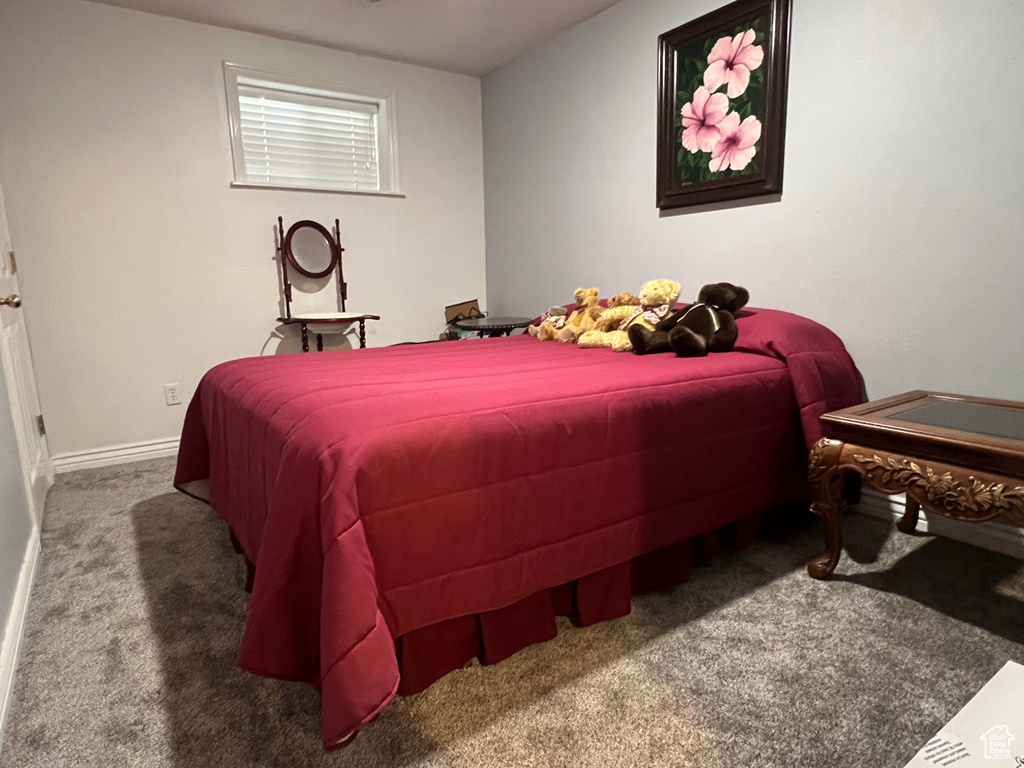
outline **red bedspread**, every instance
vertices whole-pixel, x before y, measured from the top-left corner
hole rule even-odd
[[[641,357],[517,337],[239,360],[217,366],[204,377],[188,409],[179,454],[175,486],[206,498],[229,525],[257,570],[239,665],[255,674],[313,682],[323,690],[323,745],[335,747],[375,716],[395,693],[399,678],[393,639],[440,621],[509,605],[540,590],[568,582],[795,497],[807,447],[821,436],[818,415],[862,400],[857,370],[837,336],[814,322],[783,312],[751,309],[739,319],[739,351],[690,360],[667,355]]]

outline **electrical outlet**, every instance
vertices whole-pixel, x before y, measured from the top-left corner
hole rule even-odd
[[[181,404],[180,386],[176,383],[171,383],[164,386],[166,406]]]

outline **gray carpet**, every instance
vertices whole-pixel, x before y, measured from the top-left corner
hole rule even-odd
[[[4,768],[39,766],[651,766],[902,766],[1009,658],[1024,663],[1024,563],[946,540],[895,534],[879,522],[858,517],[848,522],[848,550],[833,581],[819,584],[805,575],[804,563],[821,551],[821,533],[815,521],[728,555],[675,590],[639,597],[628,617],[582,630],[562,622],[559,637],[492,667],[475,666],[453,673],[422,694],[394,701],[348,750],[326,756],[320,749],[318,696],[307,686],[260,679],[237,670],[234,662],[245,619],[244,567],[228,543],[225,528],[205,506],[170,490],[171,460],[161,460],[60,476],[48,500],[42,553],[0,764]]]

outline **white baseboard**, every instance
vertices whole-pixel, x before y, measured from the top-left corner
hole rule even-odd
[[[923,509],[916,528],[918,532],[941,536],[1015,557],[1024,559],[1024,530],[999,523],[966,523],[953,520]],[[856,507],[859,511],[870,516],[892,521],[902,516],[905,508],[905,496],[901,494],[890,496],[865,485],[862,490],[861,502]]]
[[[53,467],[58,474],[84,469],[107,466],[136,461],[173,456],[177,454],[180,438],[169,438],[161,440],[147,441],[76,452],[58,454],[53,457]]]
[[[55,471],[49,456],[45,455],[42,459],[42,463],[30,470],[29,476],[28,490],[31,508],[31,512],[35,526],[41,529],[45,510],[45,503],[48,492],[55,480]]]
[[[14,690],[14,680],[30,597],[40,553],[40,540],[38,528],[34,528],[27,548],[9,617],[0,646],[0,751],[2,751],[3,735],[6,716]]]

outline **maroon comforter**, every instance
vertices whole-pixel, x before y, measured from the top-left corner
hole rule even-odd
[[[751,309],[741,317],[738,351],[695,359],[613,353],[518,337],[240,360],[216,366],[201,382],[185,416],[175,486],[206,499],[228,523],[257,570],[239,666],[256,674],[315,683],[323,692],[323,741],[328,749],[344,742],[393,698],[399,679],[393,638],[446,619],[494,609],[793,498],[807,447],[820,437],[819,414],[861,401],[861,384],[853,363],[836,335],[812,321],[783,312]]]

